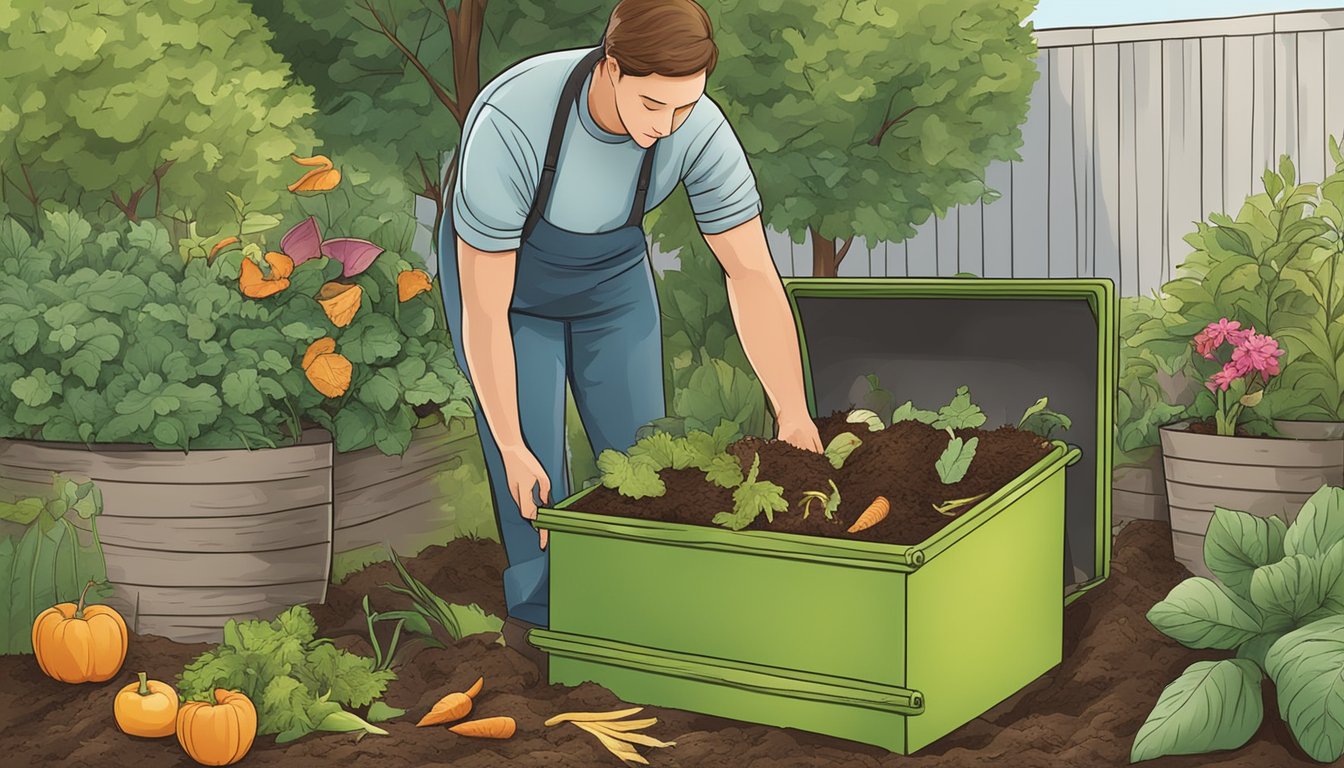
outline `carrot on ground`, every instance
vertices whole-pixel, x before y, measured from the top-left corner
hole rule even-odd
[[[869,528],[885,519],[889,511],[890,503],[884,496],[878,496],[850,527],[847,532],[852,533]]]
[[[466,722],[453,726],[449,730],[460,735],[482,738],[507,739],[513,736],[516,732],[516,721],[511,717],[492,717]]]

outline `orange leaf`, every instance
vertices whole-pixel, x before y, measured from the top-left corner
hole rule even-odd
[[[289,281],[286,276],[270,279],[265,278],[257,265],[248,258],[244,258],[241,263],[239,281],[239,286],[242,293],[251,298],[264,298],[280,292],[289,286]]]
[[[294,266],[292,259],[285,254],[280,252],[270,251],[265,254],[265,259],[271,268],[272,278],[287,278],[291,276]]]
[[[362,297],[362,287],[355,285],[330,282],[322,286],[317,297],[317,301],[323,308],[332,323],[338,327],[346,327],[351,323],[361,303]]]
[[[333,169],[320,169],[308,172],[296,182],[287,187],[290,192],[319,191],[327,191],[337,188],[341,178],[340,170]]]
[[[210,259],[213,259],[219,251],[228,246],[240,242],[238,237],[231,236],[223,239],[214,245],[209,254]]]
[[[315,358],[321,355],[334,352],[336,345],[335,340],[329,337],[325,337],[312,342],[306,352],[301,365],[302,369],[307,370]]]
[[[417,723],[417,727],[440,724],[457,720],[465,716],[471,711],[473,704],[472,699],[464,693],[456,692],[447,695],[434,704],[430,711]]]
[[[315,155],[307,158],[303,158],[291,153],[291,158],[297,163],[304,166],[310,166],[332,168],[332,161],[325,155]]]
[[[344,395],[350,385],[353,368],[349,360],[339,353],[324,353],[316,356],[305,370],[307,378],[319,392],[328,397],[334,398]]]
[[[429,275],[423,270],[416,269],[399,272],[398,277],[398,296],[400,302],[404,302],[419,294],[431,290],[431,283]]]

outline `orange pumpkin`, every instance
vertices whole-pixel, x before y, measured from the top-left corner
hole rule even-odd
[[[35,658],[44,673],[56,680],[67,683],[104,682],[118,674],[125,659],[128,646],[128,630],[124,620],[116,610],[104,605],[84,606],[85,595],[95,582],[90,581],[83,590],[78,603],[60,603],[41,612],[33,622],[31,637]]]
[[[176,734],[180,745],[191,758],[202,765],[221,766],[236,763],[248,753],[256,735],[257,725],[257,713],[251,700],[241,692],[215,688],[214,693],[215,703],[188,701],[178,711],[176,721]]]
[[[159,738],[171,736],[175,733],[179,700],[177,693],[171,685],[155,680],[148,680],[146,672],[139,672],[137,682],[130,683],[121,689],[114,700],[114,716],[118,728],[129,735],[147,738]]]

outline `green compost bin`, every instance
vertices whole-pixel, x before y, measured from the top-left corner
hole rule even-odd
[[[1106,578],[1109,562],[1109,472],[1115,366],[1115,299],[1107,280],[873,279],[786,279],[785,284],[801,337],[809,403],[814,415],[849,408],[863,375],[874,372],[899,401],[938,404],[964,383],[993,424],[1011,422],[1042,394],[1073,422],[1045,458],[925,541],[908,546],[759,531],[740,531],[584,513],[570,508],[592,487],[538,513],[537,527],[550,530],[550,627],[531,631],[529,640],[549,653],[550,683],[570,685],[596,681],[629,703],[667,707],[832,735],[908,755],[936,741],[1020,690],[1062,660],[1064,606]]]

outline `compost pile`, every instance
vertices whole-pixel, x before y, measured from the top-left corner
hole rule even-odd
[[[952,484],[943,484],[935,467],[949,440],[946,432],[916,420],[899,421],[873,432],[867,424],[847,421],[848,411],[837,411],[815,420],[823,446],[846,431],[862,440],[837,470],[824,455],[800,449],[784,441],[746,436],[727,446],[746,474],[759,454],[759,478],[781,485],[789,510],[775,513],[772,522],[762,515],[743,530],[762,530],[907,545],[920,543],[971,508],[969,502],[944,514],[934,509],[950,500],[973,498],[995,492],[1032,467],[1053,448],[1036,433],[1006,426],[992,430],[958,429],[955,434],[967,442],[976,437],[979,446],[964,478]],[[632,500],[603,485],[571,504],[575,511],[715,527],[713,515],[734,508],[733,491],[707,481],[704,473],[692,468],[662,470],[659,474],[667,488],[665,494]],[[830,519],[814,504],[805,517],[802,508],[807,492],[829,492],[832,481],[839,492],[840,503]],[[848,534],[847,530],[880,495],[891,503],[887,518],[871,527]]]
[[[638,716],[659,718],[649,733],[676,746],[645,751],[652,765],[704,768],[755,766],[938,766],[946,768],[988,764],[1028,768],[1127,765],[1131,742],[1164,686],[1192,661],[1216,657],[1219,652],[1191,651],[1159,634],[1144,618],[1146,611],[1189,574],[1173,560],[1168,529],[1156,522],[1130,524],[1117,538],[1110,580],[1066,611],[1064,662],[1021,693],[912,758],[834,738],[649,706]],[[261,736],[241,765],[301,767],[341,764],[394,768],[424,765],[558,767],[618,766],[622,764],[587,734],[574,727],[545,727],[544,720],[564,711],[616,711],[630,706],[594,683],[571,688],[543,684],[534,665],[490,635],[470,635],[447,649],[426,649],[399,666],[385,697],[388,704],[408,710],[404,717],[384,724],[390,735],[314,734],[284,745]],[[103,684],[65,685],[43,675],[32,656],[0,656],[0,751],[11,764],[48,766],[115,765],[193,766],[174,740],[141,740],[117,732],[111,714],[116,691],[144,668],[169,678],[209,646],[177,644],[158,637],[132,635],[129,654],[119,676]],[[502,547],[494,541],[459,539],[406,562],[411,572],[449,600],[475,603],[500,616],[505,612],[500,580],[506,561]],[[379,610],[407,607],[380,587],[398,578],[391,564],[379,563],[330,588],[328,604],[312,608],[322,634],[336,637],[337,645],[367,656],[368,643],[341,630],[364,622],[359,603],[365,594],[376,595]],[[1269,717],[1250,743],[1236,752],[1154,760],[1142,765],[1178,768],[1201,766],[1256,768],[1317,765],[1298,751],[1280,718]],[[473,716],[509,715],[517,719],[517,735],[498,742],[457,736],[443,728],[414,726],[447,691],[466,690],[479,676],[485,683]],[[1276,707],[1272,694],[1266,693],[1266,710]]]

